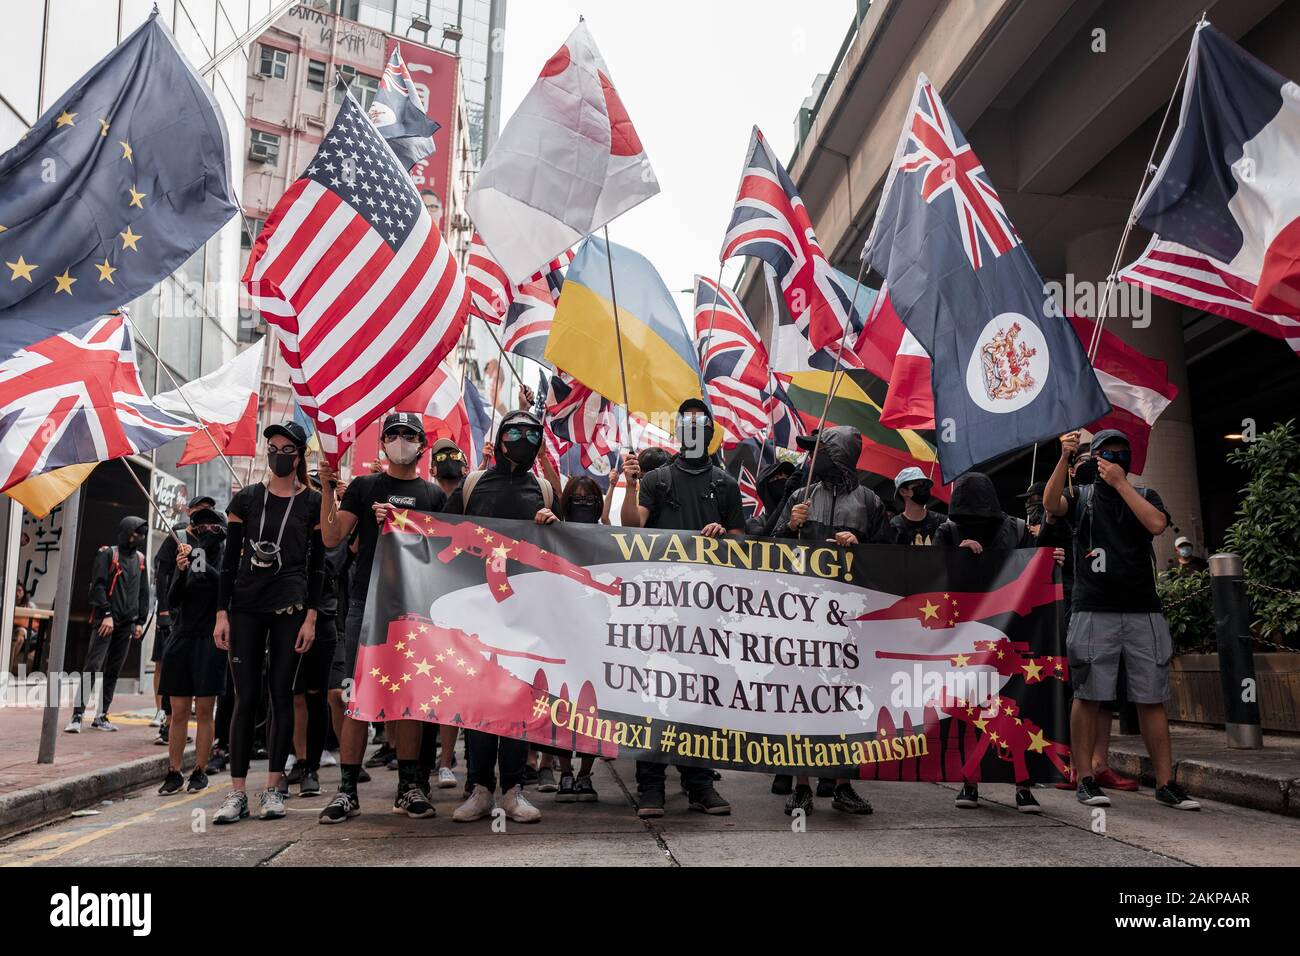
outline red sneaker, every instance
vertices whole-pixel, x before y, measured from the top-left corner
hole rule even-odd
[[[1095,775],[1096,782],[1105,789],[1109,789],[1128,792],[1133,792],[1139,790],[1139,782],[1135,779],[1121,775],[1109,768],[1106,769]]]

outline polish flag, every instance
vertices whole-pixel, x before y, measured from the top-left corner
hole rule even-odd
[[[895,356],[888,389],[880,418],[881,425],[894,429],[932,430],[935,426],[930,357],[910,331],[905,331]]]
[[[191,419],[196,413],[205,428],[190,436],[177,464],[182,466],[207,462],[222,454],[228,457],[247,457],[257,455],[259,384],[263,361],[264,338],[214,371],[177,389],[155,395],[154,403],[166,411]]]

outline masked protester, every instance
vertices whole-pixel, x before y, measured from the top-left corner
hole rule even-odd
[[[470,473],[448,501],[447,513],[531,521],[545,525],[559,520],[551,509],[553,489],[549,481],[540,481],[530,472],[543,440],[542,423],[529,411],[519,410],[506,413],[498,429],[492,466]],[[499,805],[510,819],[523,823],[538,822],[542,813],[521,794],[529,747],[528,741],[503,738],[472,729],[465,729],[465,745],[467,754],[469,797],[452,813],[455,822],[471,822],[491,815],[499,768],[501,796]]]
[[[834,426],[823,431],[813,467],[813,482],[809,488],[798,487],[788,496],[773,530],[775,537],[791,537],[810,543],[832,542],[847,547],[870,543],[886,543],[893,539],[884,506],[875,493],[858,482],[857,464],[862,448],[862,436],[857,429],[847,426]],[[862,815],[873,813],[871,804],[853,789],[848,779],[821,778],[818,783],[817,796],[831,798],[833,810]],[[815,809],[809,776],[776,775],[772,785],[773,794],[790,794],[784,810],[790,816],[798,809],[806,814]],[[815,436],[799,436],[800,447],[811,450],[816,440]]]
[[[1134,486],[1128,474],[1132,459],[1130,442],[1121,430],[1105,429],[1094,435],[1091,446],[1095,482],[1066,491],[1065,474],[1079,442],[1077,432],[1062,436],[1062,454],[1044,490],[1044,506],[1052,515],[1066,517],[1075,530],[1073,606],[1067,636],[1067,650],[1074,698],[1071,714],[1071,753],[1095,756],[1098,723],[1111,719],[1101,705],[1116,698],[1120,662],[1126,671],[1128,699],[1137,706],[1140,725],[1158,785],[1156,801],[1175,809],[1195,810],[1200,808],[1173,779],[1171,745],[1165,708],[1172,640],[1157,592],[1152,540],[1169,526],[1171,518],[1155,490]],[[1088,806],[1107,806],[1111,803],[1095,777],[1095,767],[1075,766],[1077,800]]]
[[[709,537],[744,533],[745,522],[739,486],[735,478],[713,463],[709,453],[715,428],[710,408],[700,399],[692,398],[682,402],[677,412],[676,431],[681,451],[664,464],[642,477],[639,458],[628,456],[623,463],[630,490],[639,481],[637,498],[627,495],[621,511],[624,526],[695,531]],[[717,793],[711,768],[678,766],[682,784],[687,793],[691,810],[716,815],[730,815],[731,805]],[[667,765],[637,760],[638,816],[645,818],[663,816]]]
[[[430,451],[430,461],[432,477],[446,496],[450,496],[459,485],[467,472],[467,460],[463,451],[451,439],[443,438],[434,443]]]
[[[791,461],[777,460],[764,466],[756,479],[756,486],[759,497],[763,504],[763,513],[761,517],[751,517],[746,520],[746,534],[770,536],[780,516],[787,492],[791,487],[789,481],[795,470],[795,466]]]
[[[94,730],[117,731],[108,717],[118,677],[128,652],[131,640],[141,638],[148,611],[149,585],[143,550],[147,537],[147,525],[143,518],[129,516],[120,520],[115,545],[101,547],[95,557],[91,574],[90,595],[92,635],[83,672],[103,674],[102,693],[98,713],[91,725]],[[86,701],[79,697],[66,732],[80,734]]]
[[[1208,560],[1195,554],[1195,548],[1193,542],[1187,536],[1179,536],[1175,542],[1175,549],[1176,555],[1173,569],[1181,572],[1190,573],[1205,571],[1208,569]]]
[[[232,788],[212,820],[216,824],[232,824],[250,815],[245,783],[251,758],[265,663],[267,695],[270,703],[268,783],[260,798],[259,818],[282,819],[286,814],[280,787],[294,732],[293,676],[315,639],[316,622],[322,587],[324,548],[319,531],[320,494],[309,487],[305,458],[307,440],[304,428],[290,420],[264,429],[269,477],[240,489],[227,508],[227,539],[222,562],[213,639],[228,655],[235,702],[231,717],[230,764]]]
[[[332,549],[346,543],[355,530],[357,545],[343,639],[335,648],[335,665],[345,677],[353,677],[376,547],[382,527],[392,509],[441,512],[447,498],[439,486],[418,476],[418,462],[428,445],[421,415],[411,412],[394,412],[385,417],[381,429],[381,443],[389,469],[353,479],[331,521],[331,503],[322,499],[320,515],[325,546]],[[431,818],[437,814],[428,797],[428,773],[421,774],[419,754],[424,731],[419,720],[396,720],[387,722],[398,762],[398,783],[392,811],[414,818]],[[340,783],[338,792],[320,813],[320,824],[341,824],[361,813],[358,791],[367,738],[367,722],[345,716],[340,744]],[[319,470],[322,481],[331,481],[334,476],[326,463]]]
[[[927,506],[932,499],[932,482],[919,467],[911,466],[900,471],[895,478],[895,499],[902,504],[903,510],[889,521],[893,543],[905,545],[928,546],[934,544],[934,535],[945,520],[945,515],[929,510]]]
[[[196,719],[195,764],[186,788],[189,793],[206,789],[208,782],[206,771],[214,738],[214,709],[218,697],[223,693],[227,680],[227,658],[211,638],[215,628],[220,574],[227,531],[226,518],[210,507],[191,511],[188,542],[177,547],[167,604],[175,610],[175,628],[163,658],[163,674],[159,690],[169,699],[173,733],[169,741],[169,770],[158,792],[164,795],[179,791],[184,783],[181,772],[191,708]]]

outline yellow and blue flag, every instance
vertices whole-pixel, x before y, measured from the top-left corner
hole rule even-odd
[[[0,156],[0,361],[21,349],[82,325],[141,295],[191,257],[237,210],[230,178],[230,149],[221,114],[211,92],[182,55],[156,13],[61,96],[11,150]]]
[[[618,319],[627,389],[626,401],[632,413],[648,416],[657,413],[674,413],[685,398],[702,396],[698,361],[693,343],[669,290],[650,262],[634,250],[592,236],[586,239],[568,268],[545,351],[546,360],[610,400],[621,405],[625,399],[619,361],[619,337],[616,333],[613,299],[617,293]],[[611,290],[611,255],[614,286]]]

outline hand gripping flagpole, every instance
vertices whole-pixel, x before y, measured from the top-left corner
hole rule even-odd
[[[612,247],[609,240],[607,224],[603,230],[605,240],[611,292],[611,300],[613,308],[619,364],[620,376],[622,385],[625,420],[630,420],[630,410],[622,345],[622,340],[612,258]],[[630,421],[625,434],[628,451],[635,453],[635,449],[631,434]]]

